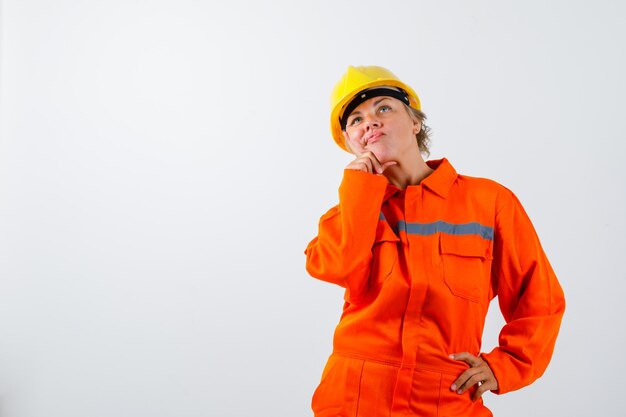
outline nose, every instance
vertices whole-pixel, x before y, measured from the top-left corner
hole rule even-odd
[[[367,130],[371,130],[373,128],[378,128],[381,126],[380,122],[377,117],[372,117],[374,116],[366,118],[365,123],[366,121],[366,128]]]

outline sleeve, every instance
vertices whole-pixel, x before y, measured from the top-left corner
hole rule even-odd
[[[339,188],[339,205],[333,208],[320,218],[318,236],[313,239],[306,248],[306,269],[311,276],[346,288],[346,300],[352,303],[358,303],[359,298],[366,292],[372,258],[372,249],[375,239],[376,228],[380,215],[385,192],[388,182],[386,177],[354,170],[344,170],[343,180]]]
[[[501,394],[521,388],[533,382],[545,372],[552,355],[565,307],[564,293],[543,250],[531,222],[517,198],[510,191],[505,202],[501,207],[496,216],[492,273],[501,311],[506,322],[499,335],[499,346],[489,353],[482,354],[497,378],[499,388],[494,393]]]

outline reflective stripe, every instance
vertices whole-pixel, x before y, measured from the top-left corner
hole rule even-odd
[[[380,211],[379,220],[380,221],[386,221],[386,219],[383,213],[381,212]]]
[[[407,223],[403,220],[400,220],[394,229],[397,234],[403,231],[408,234],[422,235],[425,236],[434,234],[440,232],[455,235],[478,235],[487,240],[493,240],[494,234],[493,227],[481,225],[480,223],[474,222],[459,224],[454,224],[443,221],[438,221],[430,223]]]

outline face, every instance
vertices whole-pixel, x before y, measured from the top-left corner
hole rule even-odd
[[[367,151],[373,152],[381,163],[389,161],[397,161],[412,156],[419,155],[419,149],[416,139],[416,135],[421,128],[421,123],[417,120],[410,116],[404,104],[398,99],[383,96],[381,97],[374,97],[365,101],[355,108],[348,118],[344,135],[347,144],[352,153],[358,156]]]

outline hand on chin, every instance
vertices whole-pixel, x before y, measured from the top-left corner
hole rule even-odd
[[[387,151],[386,153],[384,148],[378,147],[376,143],[374,143],[374,144],[366,146],[363,150],[363,152],[372,152],[376,157],[381,164],[383,164],[392,160],[394,160],[388,156],[390,156]]]

